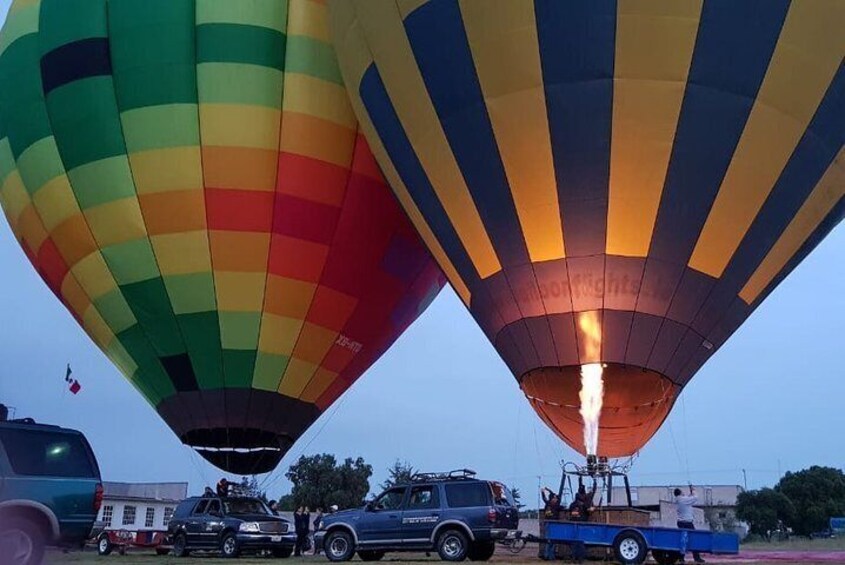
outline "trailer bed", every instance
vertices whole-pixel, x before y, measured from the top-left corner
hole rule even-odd
[[[661,527],[606,524],[588,522],[546,521],[545,526],[545,539],[550,542],[570,544],[580,542],[587,546],[612,547],[618,559],[624,563],[642,563],[650,550],[658,562],[668,564],[679,560],[684,553],[694,551],[713,554],[737,554],[739,550],[739,538],[735,534]]]

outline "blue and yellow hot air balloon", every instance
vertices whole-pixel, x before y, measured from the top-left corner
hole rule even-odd
[[[363,128],[394,191],[461,298],[512,371],[535,410],[568,444],[583,452],[578,393],[581,366],[604,364],[605,392],[597,454],[622,457],[640,449],[658,429],[684,386],[788,273],[841,221],[845,212],[845,68],[845,3],[840,0],[597,0],[583,3],[554,0],[330,0],[332,31],[344,78]]]
[[[314,0],[15,0],[0,36],[0,202],[17,239],[42,278],[96,343],[152,405],[183,442],[223,469],[245,475],[273,469],[288,448],[393,342],[437,294],[445,280],[389,190],[362,136],[345,92],[330,41],[325,3]]]

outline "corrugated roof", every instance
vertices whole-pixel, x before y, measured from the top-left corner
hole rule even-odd
[[[147,500],[180,501],[187,497],[188,482],[144,483],[103,482],[104,493],[104,497],[115,499],[136,499]]]

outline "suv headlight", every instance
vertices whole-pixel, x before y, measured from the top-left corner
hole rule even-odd
[[[239,531],[244,532],[249,532],[256,533],[260,531],[259,524],[256,522],[242,522],[239,527]]]

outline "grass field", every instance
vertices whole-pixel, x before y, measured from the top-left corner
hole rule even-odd
[[[72,553],[68,554],[54,553],[49,554],[45,563],[49,565],[80,564],[121,565],[219,565],[236,563],[238,565],[270,565],[276,563],[288,565],[329,565],[328,560],[321,556],[316,557],[310,556],[299,558],[292,557],[286,560],[270,559],[242,558],[235,561],[212,557],[193,556],[187,559],[179,559],[168,556],[156,556],[151,553],[137,553],[121,556],[115,554],[107,557],[101,557],[92,551],[81,553]],[[786,565],[790,563],[799,563],[803,565],[831,565],[831,561],[820,563],[809,561],[794,561],[779,559],[775,561],[755,560],[730,560],[707,556],[707,563],[714,564],[718,563],[737,565]],[[538,565],[544,562],[536,558],[536,553],[527,550],[518,555],[496,554],[489,563],[503,565]],[[427,557],[423,554],[393,554],[387,556],[379,563],[396,564],[414,564],[429,565],[442,562],[435,557]],[[766,549],[776,551],[794,549],[783,545],[775,548],[773,544],[764,544]],[[351,565],[362,563],[356,559]],[[845,555],[842,560],[837,563],[845,563]],[[823,549],[815,545],[812,549]],[[569,562],[559,561],[561,565]],[[834,540],[817,540],[821,541],[836,541]],[[759,544],[754,544],[756,550]],[[465,561],[467,565],[473,562]],[[654,563],[650,560],[646,563]],[[830,550],[837,548],[826,548]]]
[[[813,540],[806,538],[794,538],[788,541],[780,542],[763,542],[745,543],[741,545],[741,550],[778,551],[845,551],[845,537],[841,537],[830,539],[819,539]]]

